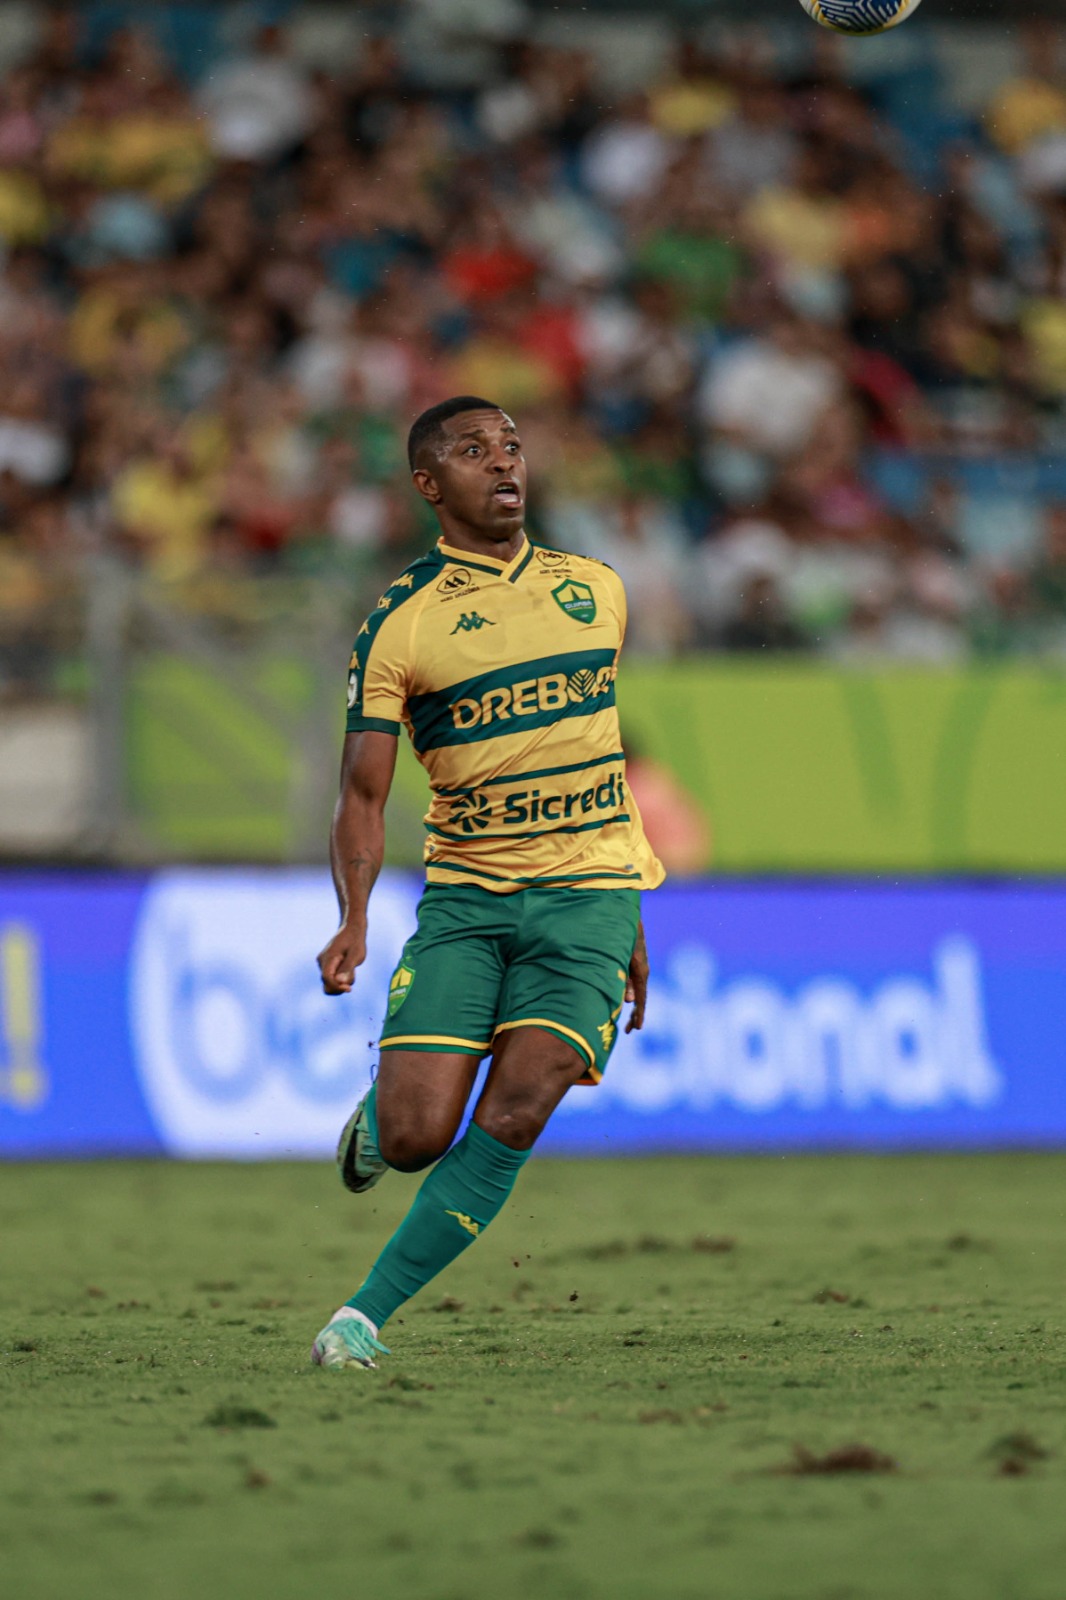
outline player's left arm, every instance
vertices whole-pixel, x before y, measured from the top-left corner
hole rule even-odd
[[[638,923],[637,938],[629,968],[624,1000],[633,1004],[633,1010],[626,1025],[625,1032],[639,1031],[643,1025],[646,1006],[649,965],[643,922]]]

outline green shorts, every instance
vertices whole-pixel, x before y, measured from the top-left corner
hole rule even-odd
[[[632,889],[529,888],[512,894],[499,894],[473,886],[427,886],[419,905],[417,930],[407,943],[391,981],[381,1048],[488,1054],[497,1033],[521,1026],[540,1026],[567,1041],[587,1062],[583,1083],[599,1082],[614,1044],[640,917],[640,893]]]

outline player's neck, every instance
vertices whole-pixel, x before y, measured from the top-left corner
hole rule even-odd
[[[524,529],[520,528],[505,538],[491,537],[468,527],[460,525],[445,526],[442,521],[441,528],[443,542],[452,549],[462,551],[472,556],[486,557],[505,563],[510,562],[519,553],[526,539]]]

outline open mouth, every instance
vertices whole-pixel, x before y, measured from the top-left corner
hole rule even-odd
[[[496,485],[492,495],[497,502],[510,509],[519,509],[522,505],[522,496],[518,485],[512,481],[505,481]]]

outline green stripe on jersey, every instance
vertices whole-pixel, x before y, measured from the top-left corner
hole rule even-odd
[[[600,829],[619,823],[628,823],[632,820],[628,813],[620,813],[611,817],[582,824],[572,824],[550,825],[540,830],[524,830],[506,833],[476,833],[477,842],[539,838],[561,834],[571,834]],[[455,842],[470,844],[471,833],[460,834],[450,833],[432,824],[425,824],[426,830],[435,836]]]
[[[527,549],[525,555],[516,569],[510,576],[508,580],[512,585],[516,583],[529,564],[533,557],[534,547],[531,543],[527,543]]]
[[[549,656],[488,671],[438,691],[412,696],[408,703],[416,751],[421,754],[430,749],[486,740],[502,734],[547,726],[569,717],[591,715],[615,705],[614,668],[615,652],[610,649],[592,649]]]
[[[584,771],[616,761],[624,760],[624,752],[620,750],[589,761],[582,761],[564,765],[505,775],[485,780],[479,784],[462,788],[448,789],[441,788],[434,791],[438,798],[449,799],[476,792],[481,789],[491,786],[537,780],[547,777],[565,775],[573,772]]]
[[[537,877],[521,877],[491,873],[486,870],[452,862],[431,860],[427,864],[427,871],[444,870],[468,876],[480,877],[493,882],[526,885],[577,884],[608,879],[630,882],[641,879],[638,871],[629,872],[596,871]]]

